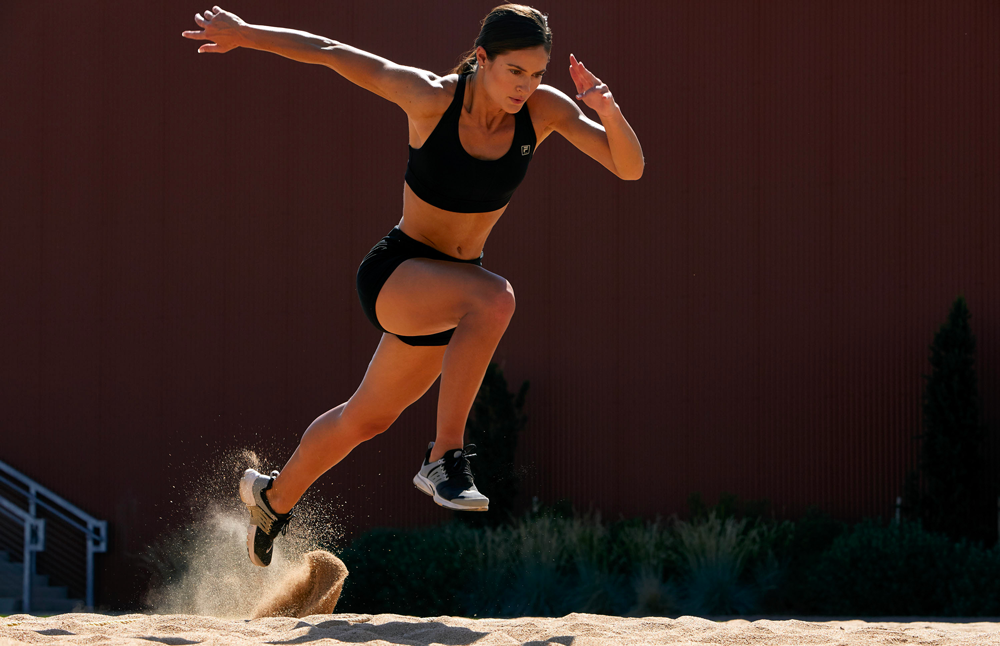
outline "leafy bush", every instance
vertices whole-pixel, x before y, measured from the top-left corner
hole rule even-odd
[[[561,616],[571,612],[642,615],[720,615],[773,613],[866,616],[889,615],[1000,616],[1000,546],[989,550],[968,542],[955,543],[944,534],[927,532],[918,521],[887,525],[869,520],[851,528],[814,510],[795,523],[721,516],[715,508],[689,521],[649,521],[634,519],[605,524],[599,516],[561,515],[539,509],[510,525],[478,528],[455,522],[438,527],[407,530],[375,530],[357,538],[341,556],[351,571],[339,607],[345,611],[420,615],[509,616]]]
[[[706,516],[691,522],[678,522],[674,528],[677,539],[677,551],[682,565],[676,588],[681,594],[681,609],[688,614],[732,615],[758,612],[766,595],[778,587],[784,576],[784,566],[774,551],[783,541],[789,529],[785,523],[770,523],[759,519],[753,522],[746,518],[738,519],[733,516],[723,519],[713,511]]]
[[[447,609],[454,608],[457,601],[455,582],[464,580],[467,558],[477,558],[471,551],[473,531],[458,523],[438,528],[400,530],[376,529],[357,537],[341,555],[350,572],[345,584],[338,608],[343,610],[431,616],[449,613]]]
[[[509,526],[474,528],[458,523],[422,530],[375,530],[357,538],[341,556],[351,571],[340,605],[345,611],[388,612],[423,615],[453,614],[477,616],[560,615],[575,611],[617,614],[628,610],[625,578],[610,568],[614,559],[608,543],[609,529],[596,517],[563,519],[542,515]]]
[[[955,548],[948,583],[949,598],[941,613],[945,616],[1000,616],[1000,543],[990,550],[986,550],[962,541]]]
[[[762,523],[730,518],[723,522],[713,515],[694,523],[631,520],[608,524],[596,516],[536,514],[508,526],[474,528],[458,523],[422,530],[376,530],[356,539],[341,556],[351,571],[341,602],[343,610],[427,615],[458,614],[469,616],[555,616],[575,612],[646,615],[693,611],[718,614],[754,611],[768,579],[761,565],[777,563],[770,551],[774,532]]]
[[[987,550],[964,541],[956,544],[945,534],[926,531],[920,522],[906,521],[885,526],[876,521],[868,520],[839,536],[821,558],[810,579],[816,593],[814,599],[823,599],[815,609],[822,614],[841,615],[976,615],[1000,613],[1000,549]]]
[[[826,550],[830,548],[836,538],[849,529],[848,525],[832,518],[817,508],[810,508],[800,519],[785,526],[788,532],[778,550],[786,564],[786,576],[779,587],[771,589],[764,603],[764,609],[769,612],[781,613],[802,612],[817,614],[828,596],[827,591],[816,586],[811,576],[818,566]]]

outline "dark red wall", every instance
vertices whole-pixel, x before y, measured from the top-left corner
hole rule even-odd
[[[528,424],[519,451],[525,495],[551,501],[565,497],[610,516],[681,513],[690,492],[769,500],[784,517],[816,505],[843,519],[890,514],[912,460],[929,342],[957,295],[965,294],[974,317],[984,418],[994,435],[1000,430],[1000,45],[1000,5],[993,0],[917,1],[827,0],[574,2],[554,0],[544,6],[556,36],[548,83],[570,92],[567,58],[572,51],[609,84],[643,144],[647,165],[641,182],[621,182],[557,137],[549,138],[486,248],[486,266],[511,280],[519,309],[496,355],[511,382],[529,379]],[[135,604],[130,559],[186,512],[184,485],[223,451],[257,446],[279,467],[313,417],[352,395],[380,336],[363,317],[354,292],[355,268],[371,245],[399,220],[407,125],[401,110],[326,70],[251,51],[198,56],[196,43],[181,38],[201,4],[64,2],[6,4],[0,11],[0,353],[0,458],[113,524],[114,552],[103,560],[103,604]],[[249,21],[310,30],[412,65],[443,72],[470,46],[491,3],[448,0],[434,4],[245,1],[228,7]],[[404,415],[390,432],[363,446],[321,480],[318,493],[341,504],[337,522],[353,533],[371,526],[431,523],[447,517],[409,484],[434,426],[434,391]],[[999,467],[1000,442],[990,440],[989,459]]]

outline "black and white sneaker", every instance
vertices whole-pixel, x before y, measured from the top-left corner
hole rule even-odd
[[[468,458],[474,456],[475,445],[469,445],[462,449],[450,450],[443,458],[432,463],[428,462],[434,443],[430,442],[422,466],[413,480],[416,487],[425,494],[432,496],[435,502],[445,508],[463,511],[488,511],[489,499],[479,492],[475,486]]]
[[[266,492],[272,485],[279,472],[273,470],[269,477],[259,473],[252,469],[248,469],[241,480],[239,490],[241,499],[247,507],[251,518],[248,528],[247,548],[251,562],[257,566],[266,567],[270,564],[273,553],[273,542],[279,533],[285,535],[289,521],[292,517],[292,513],[280,514],[274,512],[267,500]]]

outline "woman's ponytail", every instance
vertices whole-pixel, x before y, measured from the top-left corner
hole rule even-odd
[[[447,74],[466,74],[475,71],[477,62],[476,55],[477,49],[474,48],[463,54],[460,62],[452,69]]]

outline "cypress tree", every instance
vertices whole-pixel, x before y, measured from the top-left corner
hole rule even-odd
[[[955,538],[984,539],[992,520],[988,495],[983,489],[984,462],[982,453],[985,434],[979,419],[979,394],[974,364],[975,340],[969,323],[970,315],[965,299],[960,296],[953,304],[946,323],[938,330],[930,347],[931,374],[925,376],[926,382],[923,400],[923,428],[920,465],[921,477],[920,513],[927,529],[946,533]]]

